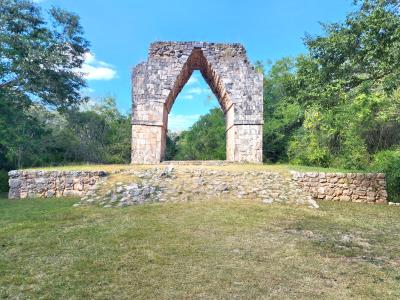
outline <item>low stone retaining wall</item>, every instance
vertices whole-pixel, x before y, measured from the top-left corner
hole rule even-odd
[[[9,172],[9,198],[11,199],[33,197],[46,197],[77,196],[81,196],[87,192],[92,187],[103,177],[107,175],[104,171],[31,171],[25,170],[23,171],[15,170]]]
[[[235,199],[239,198],[248,200],[257,201],[267,204],[278,203],[283,203],[309,206],[311,208],[318,208],[318,205],[308,192],[301,189],[297,183],[284,173],[264,171],[230,171],[189,167],[176,168],[171,166],[152,168],[142,170],[129,170],[110,175],[109,180],[115,183],[110,185],[108,181],[103,181],[96,185],[96,188],[87,193],[76,206],[83,205],[96,205],[104,207],[120,207],[145,203],[160,202],[186,202],[194,200],[199,201],[207,199]]]
[[[220,196],[227,194],[233,197],[259,199],[266,203],[278,202],[297,203],[311,203],[309,199],[377,203],[387,203],[387,196],[385,175],[381,173],[330,173],[298,172],[292,171],[291,178],[277,172],[259,171],[249,171],[239,172],[216,170],[209,170],[192,167],[175,169],[169,165],[168,167],[123,171],[121,175],[132,175],[132,180],[128,179],[126,186],[137,181],[133,178],[140,178],[141,184],[138,188],[154,187],[156,197],[151,201],[178,201],[197,197],[204,198]],[[83,196],[108,174],[103,171],[26,171],[9,171],[9,199],[33,197],[40,197]],[[174,170],[167,176],[162,175],[169,170]],[[134,204],[142,201],[130,201]],[[135,194],[135,189],[130,187]],[[112,186],[110,191],[112,195]]]
[[[387,196],[385,174],[381,173],[331,173],[299,172],[292,171],[292,177],[305,191],[309,191],[314,198],[314,199],[340,201],[362,202],[383,204],[387,203]]]

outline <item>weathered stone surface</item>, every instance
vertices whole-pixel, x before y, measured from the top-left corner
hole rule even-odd
[[[364,202],[381,204],[387,202],[386,184],[384,174],[379,173],[375,174],[311,173],[292,172],[291,178],[278,172],[258,171],[230,171],[191,166],[178,168],[171,165],[155,167],[139,170],[130,170],[122,172],[123,178],[128,177],[128,182],[117,182],[111,186],[108,185],[107,174],[101,171],[9,171],[9,178],[10,189],[9,198],[83,196],[81,205],[125,206],[150,202],[167,202],[188,201],[196,199],[206,199],[222,197],[239,198],[257,200],[267,204],[276,202],[285,203],[303,204],[313,208],[319,206],[313,199],[340,201]],[[214,160],[211,164],[227,163]],[[107,183],[106,189],[100,187]]]
[[[177,96],[190,77],[194,70],[199,70],[216,96],[225,115],[227,140],[226,147],[226,157],[228,161],[262,162],[263,89],[263,75],[255,71],[248,61],[244,47],[239,44],[226,44],[190,42],[157,42],[151,44],[147,61],[136,66],[133,71],[132,78],[133,87],[132,124],[132,163],[158,163],[164,160],[168,115]]]
[[[107,175],[105,172],[101,171],[25,171],[13,170],[8,173],[9,177],[9,193],[8,197],[11,199],[33,197],[51,197],[82,196],[96,184],[99,180]]]
[[[111,193],[106,195],[102,194],[103,185],[107,185],[107,181],[99,182],[94,190],[93,194],[88,194],[82,198],[80,205],[99,205],[103,207],[110,205],[114,207],[121,207],[151,202],[185,202],[194,200],[215,199],[219,198],[228,199],[245,199],[259,201],[266,204],[281,203],[304,205],[314,208],[318,208],[318,204],[312,198],[309,192],[303,190],[290,178],[277,172],[255,171],[231,171],[213,170],[198,168],[174,168],[169,166],[162,168],[151,168],[144,170],[134,170],[122,172],[124,176],[132,176],[132,181],[141,179],[137,182],[129,182],[111,187]]]
[[[382,204],[387,203],[387,196],[385,174],[381,173],[330,173],[292,172],[292,177],[305,191],[309,191],[315,199],[339,201],[364,202]]]

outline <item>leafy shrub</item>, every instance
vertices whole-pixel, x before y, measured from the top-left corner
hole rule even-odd
[[[387,188],[389,196],[389,201],[400,202],[400,148],[395,150],[387,150],[379,152],[374,155],[372,164],[371,165],[371,170],[385,173],[387,182]]]
[[[0,192],[7,192],[8,190],[8,172],[6,170],[0,169]]]
[[[305,111],[305,118],[302,126],[293,137],[289,144],[288,152],[288,156],[291,163],[327,167],[330,165],[331,159],[331,154],[328,146],[330,137],[324,126],[324,117],[320,110],[320,108],[315,106],[316,107],[311,107]]]

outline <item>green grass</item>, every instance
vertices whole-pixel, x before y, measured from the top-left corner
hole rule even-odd
[[[344,203],[322,202],[319,211],[296,206],[266,205],[250,201],[203,201],[178,204],[153,204],[117,209],[105,209],[93,207],[71,208],[76,199],[56,199],[12,200],[0,199],[0,298],[89,299],[134,299],[224,298],[327,299],[400,299],[400,209],[396,207]]]

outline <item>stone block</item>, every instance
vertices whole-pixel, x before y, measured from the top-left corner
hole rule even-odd
[[[337,201],[369,202],[372,203],[387,203],[387,199],[386,182],[384,174],[380,173],[346,173],[321,173],[307,172],[303,173],[299,172],[292,172],[292,179],[298,182],[302,189],[311,191],[312,194],[315,199],[321,199]],[[320,180],[324,178],[328,179],[326,183]]]

